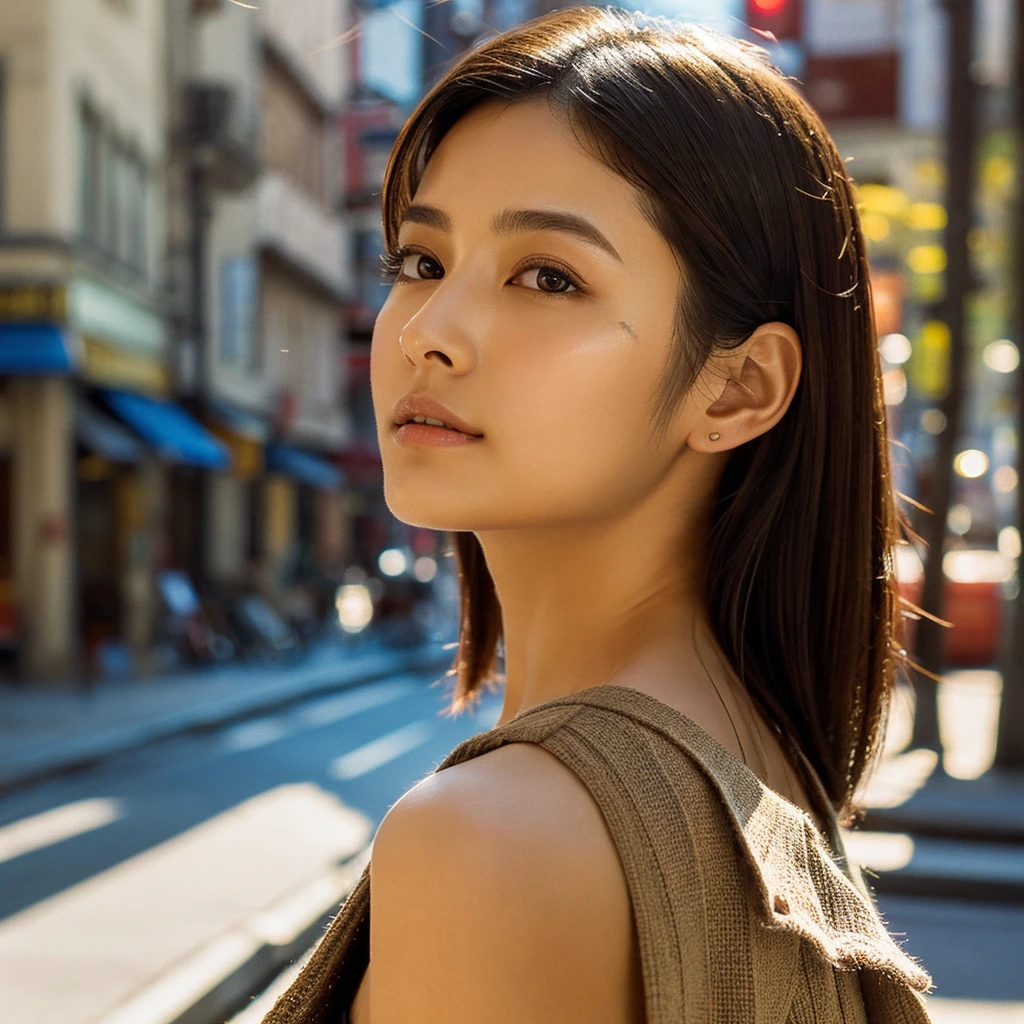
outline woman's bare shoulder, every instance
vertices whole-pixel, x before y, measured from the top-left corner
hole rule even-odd
[[[615,847],[598,806],[574,774],[545,749],[530,743],[512,743],[424,778],[391,808],[377,832],[371,859],[371,1019],[392,1021],[508,1022],[625,1024],[642,1019],[641,980],[629,893]]]

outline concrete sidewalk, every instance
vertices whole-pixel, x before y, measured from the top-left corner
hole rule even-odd
[[[453,661],[454,649],[440,642],[406,650],[389,649],[373,641],[347,649],[334,645],[321,645],[298,664],[231,665],[165,678],[103,684],[90,689],[0,688],[0,794],[64,773],[181,733],[206,730],[272,710],[305,698],[404,671],[427,670],[446,671]]]

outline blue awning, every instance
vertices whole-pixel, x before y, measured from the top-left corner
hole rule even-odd
[[[144,454],[143,445],[127,430],[116,421],[102,413],[84,399],[79,398],[76,402],[75,411],[76,432],[79,440],[85,447],[111,461],[125,463],[134,463],[140,461]]]
[[[41,374],[61,374],[70,372],[73,368],[73,361],[68,338],[60,327],[50,324],[28,324],[6,323],[0,325],[0,374],[16,375]]]
[[[279,473],[291,476],[314,487],[326,490],[337,490],[344,480],[344,474],[324,459],[298,448],[278,443],[270,443],[265,450],[265,469],[271,473]]]
[[[227,447],[175,402],[112,389],[104,389],[101,394],[112,410],[163,456],[178,462],[214,469],[228,469],[231,465],[231,457]]]

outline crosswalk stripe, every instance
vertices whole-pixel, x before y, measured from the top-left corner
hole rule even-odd
[[[415,683],[407,680],[392,680],[352,690],[305,705],[296,710],[292,717],[300,724],[307,727],[315,727],[330,724],[361,712],[385,705],[408,695],[416,689]]]
[[[241,723],[222,733],[222,744],[230,752],[248,751],[271,744],[291,735],[300,729],[321,727],[395,701],[415,691],[416,683],[410,679],[385,681],[375,685],[362,687],[303,705],[291,713],[272,716]]]
[[[366,774],[393,760],[427,741],[434,732],[434,723],[418,721],[388,733],[334,760],[331,765],[330,772],[333,777],[344,780],[350,780]]]
[[[122,801],[108,798],[94,798],[71,803],[20,820],[0,828],[0,863],[4,862],[75,836],[100,828],[123,817],[125,812]]]
[[[254,721],[245,722],[226,731],[222,737],[224,746],[230,751],[250,750],[273,743],[294,731],[286,722],[279,718],[265,718]]]

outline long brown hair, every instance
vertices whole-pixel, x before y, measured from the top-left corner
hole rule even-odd
[[[436,146],[458,119],[482,101],[546,95],[598,158],[636,187],[646,216],[676,251],[684,271],[671,354],[650,414],[653,429],[661,432],[710,354],[742,343],[760,323],[778,320],[793,326],[803,343],[803,374],[788,411],[772,429],[733,450],[721,481],[707,549],[706,603],[717,640],[769,721],[810,759],[842,821],[851,820],[854,790],[879,751],[897,670],[905,656],[895,641],[898,609],[893,548],[904,519],[892,490],[885,411],[866,256],[851,178],[821,120],[757,46],[708,30],[615,7],[580,6],[554,11],[503,33],[464,54],[419,103],[398,137],[385,172],[381,205],[386,245],[395,248],[401,217]],[[479,543],[472,531],[453,534],[461,591],[461,621],[450,710],[462,711],[494,680],[502,631],[500,604]]]

